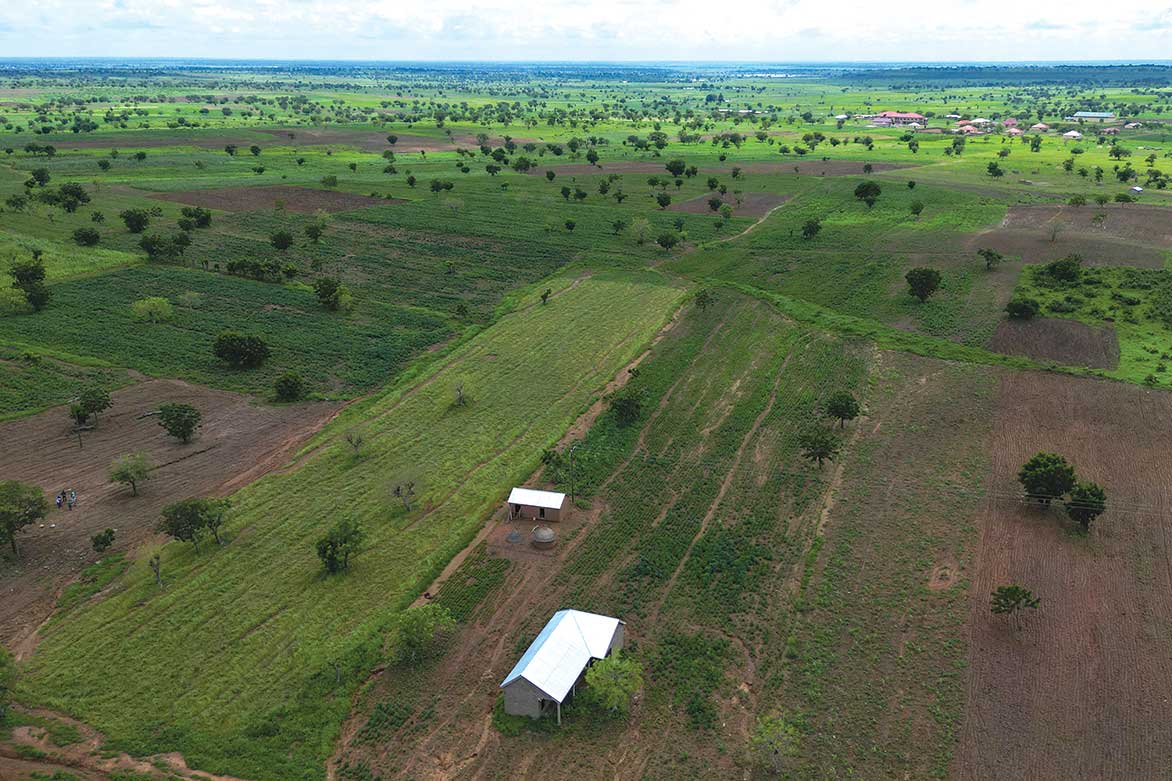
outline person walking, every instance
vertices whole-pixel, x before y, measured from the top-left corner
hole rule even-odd
[[[55,503],[58,510],[62,510],[64,501],[64,491],[60,491],[55,498]]]
[[[77,496],[75,491],[71,489],[69,492],[68,503],[68,509],[71,510],[73,509],[77,502]]]

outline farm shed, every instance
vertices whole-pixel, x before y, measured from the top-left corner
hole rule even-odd
[[[500,686],[504,693],[504,711],[509,714],[539,718],[554,710],[561,724],[561,705],[574,688],[588,665],[595,659],[601,659],[622,648],[625,623],[616,618],[566,608],[555,613],[522,656]]]
[[[1087,120],[1097,120],[1100,122],[1107,120],[1111,120],[1115,119],[1115,114],[1111,112],[1077,111],[1072,116],[1067,118],[1068,121]]]
[[[514,487],[508,499],[508,516],[510,520],[524,519],[530,520],[559,521],[565,504],[565,494],[561,493]]]

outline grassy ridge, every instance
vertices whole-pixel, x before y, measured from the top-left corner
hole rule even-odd
[[[348,704],[349,679],[332,684],[334,663],[346,669],[358,643],[370,651],[377,625],[405,606],[454,553],[466,544],[496,500],[533,468],[540,450],[553,442],[604,383],[648,341],[682,294],[680,289],[652,273],[609,273],[570,284],[546,306],[532,302],[460,348],[413,389],[389,391],[365,405],[359,430],[365,441],[363,457],[356,459],[340,436],[356,419],[344,416],[298,470],[262,480],[236,495],[227,547],[196,554],[189,545],[170,544],[162,551],[166,590],[156,591],[144,563],[135,564],[118,593],[50,630],[30,666],[28,695],[80,716],[108,732],[117,744],[139,754],[178,749],[199,767],[264,779],[320,778],[322,758]],[[347,515],[362,521],[369,535],[367,549],[347,577],[323,578],[311,546],[330,524]],[[389,493],[394,481],[417,481],[416,506],[407,514]],[[470,400],[467,407],[453,408],[454,386],[461,381]]]

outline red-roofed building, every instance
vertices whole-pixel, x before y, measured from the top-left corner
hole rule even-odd
[[[1017,119],[1013,117],[1005,118],[1002,123],[1004,127],[1009,128],[1015,127],[1019,124]]]
[[[926,124],[926,117],[920,114],[912,112],[906,112],[884,111],[876,115],[876,119],[886,119],[895,125],[905,125],[913,123]]]

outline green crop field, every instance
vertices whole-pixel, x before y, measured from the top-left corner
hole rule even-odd
[[[35,444],[0,453],[0,472],[52,492],[67,483],[82,488],[81,515],[46,515],[0,541],[0,643],[19,653],[14,711],[0,726],[0,776],[11,754],[101,771],[95,757],[155,758],[143,780],[195,770],[257,781],[418,778],[967,778],[957,759],[980,753],[993,777],[1023,777],[1061,756],[1095,776],[1155,777],[1150,761],[1099,736],[1119,765],[1097,765],[1088,737],[1066,718],[1109,694],[1046,677],[1051,659],[1082,641],[1055,620],[1079,594],[1051,566],[1058,545],[1094,562],[1105,615],[1137,614],[1121,595],[1164,582],[1148,569],[1130,578],[1138,520],[1163,512],[1130,476],[1086,456],[1086,441],[1117,409],[1076,407],[1061,426],[1012,411],[1038,403],[1029,383],[1053,381],[1076,399],[1126,398],[1150,430],[1114,433],[1138,453],[1163,436],[1172,347],[1172,68],[1165,66],[834,66],[316,63],[259,65],[0,62],[0,436]],[[564,728],[507,715],[496,685],[554,612],[567,606],[621,617],[643,681],[629,713],[601,713],[587,687],[563,704]],[[1109,495],[1103,519],[1083,530],[1055,502],[1023,522],[1005,444],[1066,454]],[[517,484],[573,493],[554,550],[532,550],[497,511]],[[162,507],[195,494],[230,498],[220,544],[160,532]],[[989,616],[987,588],[1009,577],[1037,591],[1046,606],[1020,630]],[[1094,613],[1078,631],[1127,638],[1135,648],[1172,630],[1156,593],[1141,593],[1141,623],[1116,628]],[[204,428],[189,445],[164,436],[149,419],[157,402],[181,397],[203,406]],[[421,658],[401,655],[417,601],[446,608],[454,623]],[[327,575],[317,545],[342,521],[360,524],[366,538],[346,571]],[[269,352],[257,365],[231,366],[212,346],[225,331],[259,337]],[[139,447],[159,459],[141,485],[123,491],[109,461]],[[1012,727],[1028,711],[1055,739],[1027,762]],[[68,757],[24,729],[46,728],[95,740],[93,755]],[[92,385],[114,392],[114,405],[95,418],[70,407]],[[1025,682],[977,692],[984,671],[1016,668]],[[860,406],[840,424],[826,409],[843,392]],[[883,125],[881,111],[919,112],[917,127]],[[288,416],[269,451],[255,425]],[[1036,317],[1010,320],[1007,303],[1036,300]],[[1104,123],[1067,118],[1079,110],[1113,113]],[[1135,710],[1162,724],[1161,698]],[[109,553],[91,535],[117,527]],[[1075,253],[1077,271],[1047,265]],[[913,294],[913,271],[935,283]]]

